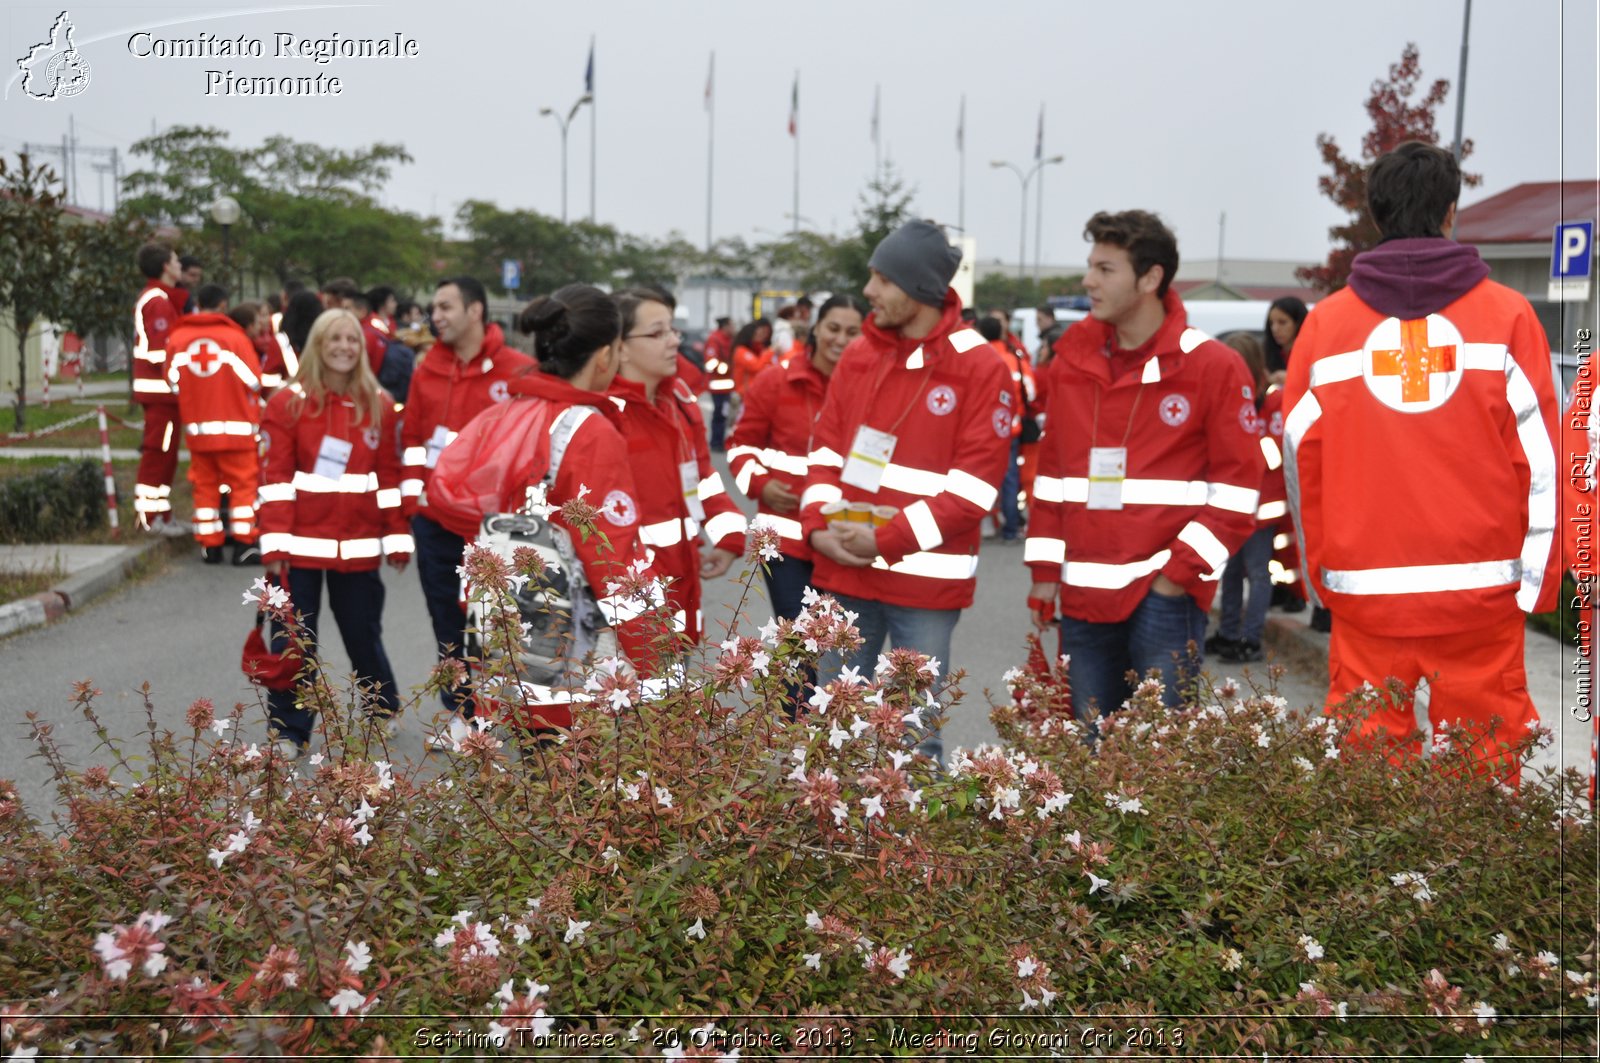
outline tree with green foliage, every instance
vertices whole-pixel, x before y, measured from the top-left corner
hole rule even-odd
[[[1001,273],[994,273],[977,280],[975,284],[974,299],[978,308],[999,308],[1009,310],[1036,307],[1052,296],[1083,294],[1082,276],[1053,276],[1041,278],[1037,284],[1030,278],[1017,278]]]
[[[1316,141],[1321,158],[1331,172],[1318,179],[1319,191],[1350,216],[1347,221],[1328,229],[1334,244],[1324,265],[1296,269],[1296,276],[1324,293],[1344,287],[1355,255],[1376,245],[1381,237],[1367,209],[1365,180],[1368,167],[1380,156],[1407,141],[1415,140],[1435,145],[1440,141],[1435,125],[1435,111],[1448,95],[1449,80],[1437,78],[1419,99],[1412,101],[1421,84],[1420,53],[1414,42],[1406,44],[1399,62],[1390,66],[1387,79],[1373,82],[1365,108],[1372,121],[1372,129],[1363,137],[1360,160],[1347,158],[1331,134],[1319,134]],[[1481,183],[1481,175],[1463,173],[1463,184],[1471,188]],[[1473,149],[1473,141],[1463,140],[1461,156],[1463,162]]]
[[[870,278],[868,262],[873,251],[882,240],[913,216],[914,187],[908,188],[898,175],[892,162],[886,161],[859,196],[855,214],[858,232],[841,242],[835,253],[834,266],[841,280],[858,292]]]
[[[131,294],[139,290],[143,282],[136,265],[137,249],[153,236],[151,227],[141,218],[125,208],[103,222],[86,221],[73,229],[77,252],[61,314],[61,322],[84,338],[97,335],[116,337],[131,343],[132,335]]]
[[[0,157],[0,306],[9,309],[9,321],[18,347],[18,384],[14,405],[15,431],[23,431],[26,408],[27,341],[35,323],[42,318],[59,318],[64,310],[69,279],[74,267],[75,243],[71,229],[64,221],[65,187],[52,169],[35,165],[26,153],[20,153],[13,164]]]

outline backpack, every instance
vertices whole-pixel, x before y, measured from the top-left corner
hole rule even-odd
[[[394,401],[403,405],[406,401],[415,365],[416,356],[413,349],[395,339],[388,339],[377,377],[379,384],[387,391]]]
[[[476,536],[486,516],[505,510],[516,492],[536,476],[533,457],[538,451],[538,435],[546,429],[550,406],[544,401],[520,398],[490,406],[476,415],[440,453],[425,493],[424,513],[457,536],[470,540]]]
[[[550,463],[539,483],[527,488],[522,504],[513,512],[491,512],[483,516],[476,538],[477,546],[492,549],[512,565],[518,548],[531,548],[543,558],[544,577],[529,579],[513,592],[522,626],[515,677],[522,682],[546,687],[567,675],[571,665],[596,646],[598,634],[607,625],[591,593],[568,531],[551,520],[555,508],[546,502],[566,449],[582,422],[594,412],[585,407],[568,407],[550,428]],[[485,645],[484,626],[492,618],[482,599],[474,595],[464,575],[461,594],[466,603],[465,648],[469,659],[483,660],[493,652]],[[459,437],[445,453],[460,444]],[[537,418],[542,428],[545,416]]]

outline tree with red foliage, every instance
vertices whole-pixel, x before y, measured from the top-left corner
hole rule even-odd
[[[1365,178],[1368,166],[1380,156],[1407,141],[1416,140],[1437,146],[1439,138],[1435,125],[1435,109],[1444,101],[1450,86],[1447,79],[1436,79],[1416,102],[1411,102],[1422,82],[1417,44],[1408,42],[1398,63],[1390,65],[1387,79],[1374,82],[1365,106],[1374,126],[1363,138],[1360,161],[1347,158],[1331,135],[1319,134],[1317,143],[1322,159],[1332,172],[1318,179],[1319,190],[1352,217],[1345,223],[1330,227],[1329,233],[1334,242],[1325,265],[1296,269],[1297,278],[1328,294],[1345,286],[1354,256],[1376,245],[1381,237],[1367,210]],[[1482,175],[1462,173],[1464,186],[1481,184]],[[1472,153],[1473,141],[1463,140],[1462,160]]]

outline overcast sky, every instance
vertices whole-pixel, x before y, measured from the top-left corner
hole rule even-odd
[[[416,162],[398,169],[384,196],[392,206],[448,219],[465,197],[560,215],[560,135],[542,105],[565,112],[582,92],[591,36],[596,40],[597,218],[633,232],[662,237],[674,229],[700,245],[706,229],[708,59],[715,49],[715,234],[758,239],[791,226],[795,141],[786,133],[792,84],[799,70],[800,213],[812,229],[844,231],[875,162],[871,128],[875,87],[881,87],[881,149],[915,190],[916,212],[955,225],[960,213],[957,117],[966,94],[965,223],[983,259],[1017,259],[1020,182],[991,159],[1031,166],[1041,102],[1045,109],[1044,152],[1066,160],[1044,170],[1044,262],[1083,263],[1082,221],[1096,209],[1154,208],[1173,224],[1186,260],[1215,260],[1223,211],[1228,257],[1319,260],[1339,214],[1318,193],[1317,133],[1329,132],[1353,155],[1369,125],[1362,103],[1409,40],[1419,44],[1425,78],[1458,78],[1463,0],[1348,0],[1318,5],[1266,0],[1168,2],[822,0],[796,5],[622,1],[507,4],[402,0],[343,6],[212,2],[70,5],[68,9],[92,80],[79,96],[42,103],[22,93],[15,62],[46,37],[62,6],[9,1],[0,17],[8,82],[0,113],[0,151],[13,155],[27,140],[59,144],[72,116],[80,144],[80,203],[100,205],[90,147],[127,148],[157,123],[222,126],[242,148],[275,133],[324,144],[403,143]],[[1597,177],[1597,32],[1595,0],[1479,0],[1473,5],[1465,131],[1478,147],[1467,166],[1485,176],[1466,204],[1524,182]],[[402,35],[418,42],[415,59],[272,59],[277,32],[301,37]],[[342,95],[294,99],[206,96],[208,68],[244,77],[331,74],[343,83]],[[144,29],[162,40],[208,33],[261,39],[265,58],[135,58],[128,37]],[[581,111],[569,137],[569,213],[589,213],[591,118]],[[1454,134],[1454,91],[1438,116],[1444,143]],[[1035,192],[1029,187],[1028,260],[1033,261]]]

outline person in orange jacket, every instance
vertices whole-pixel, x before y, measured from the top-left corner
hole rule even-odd
[[[1553,608],[1559,591],[1557,407],[1545,330],[1526,298],[1493,280],[1475,248],[1449,240],[1461,184],[1459,166],[1448,150],[1410,141],[1378,158],[1367,173],[1368,207],[1384,241],[1354,259],[1349,285],[1316,305],[1300,331],[1288,369],[1284,442],[1286,481],[1301,538],[1308,594],[1331,611],[1329,713],[1368,682],[1381,691],[1398,690],[1361,721],[1356,739],[1385,743],[1396,757],[1419,752],[1418,731],[1429,745],[1458,720],[1476,733],[1470,753],[1484,769],[1515,785],[1521,768],[1501,747],[1519,742],[1539,718],[1527,689],[1524,660],[1524,614]]]
[[[152,242],[141,247],[135,259],[146,283],[133,308],[135,342],[132,351],[132,387],[134,399],[144,408],[144,418],[134,504],[138,525],[143,530],[166,535],[186,535],[190,529],[172,519],[170,495],[178,461],[180,427],[177,417],[177,403],[167,376],[167,343],[169,331],[177,324],[190,294],[178,284],[182,269],[178,255],[165,244]]]
[[[775,353],[770,345],[773,330],[770,322],[762,316],[754,320],[742,328],[733,341],[733,391],[741,400],[750,380],[774,362]]]
[[[257,441],[261,414],[259,360],[252,340],[227,313],[227,291],[220,285],[206,284],[196,294],[198,313],[185,317],[169,335],[168,379],[175,394],[190,456],[188,478],[193,486],[193,530],[206,564],[220,564],[227,533],[234,537],[233,565],[258,563],[255,505],[261,472]],[[228,492],[227,522],[221,509],[223,491]]]
[[[722,576],[745,550],[746,519],[728,494],[720,473],[712,466],[702,417],[695,397],[676,377],[678,335],[672,324],[672,310],[657,291],[639,289],[616,293],[622,331],[622,366],[608,393],[621,412],[621,423],[639,491],[640,541],[654,551],[654,566],[671,580],[666,595],[674,613],[674,623],[689,645],[700,641],[704,630],[701,602],[701,579]],[[702,555],[699,538],[702,528],[712,547]]]

